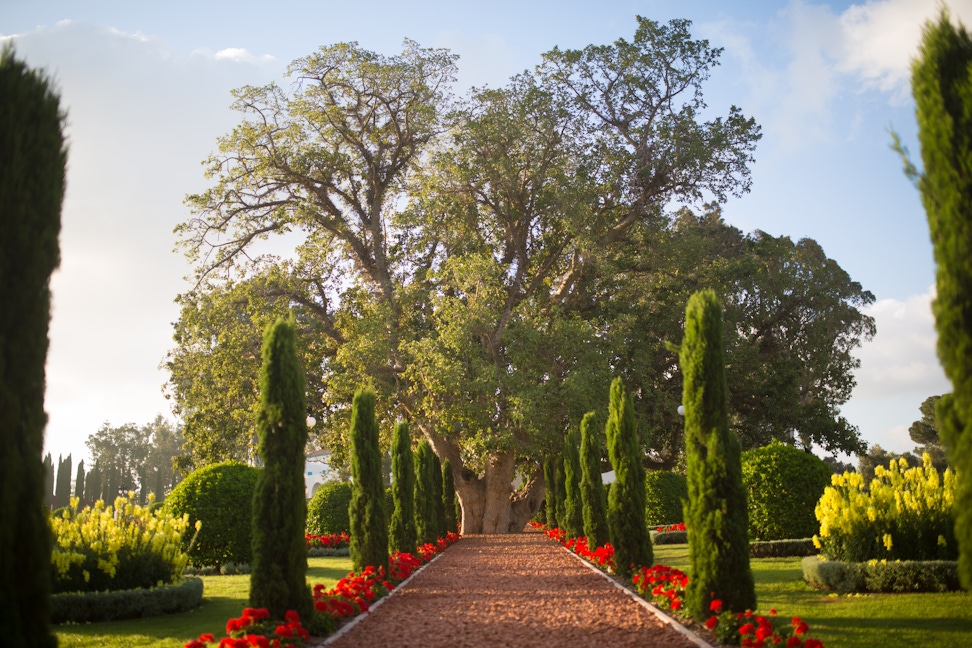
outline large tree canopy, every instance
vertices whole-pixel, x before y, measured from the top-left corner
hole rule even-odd
[[[453,467],[467,532],[521,529],[543,497],[542,457],[560,448],[565,431],[591,409],[605,411],[611,374],[622,370],[629,385],[642,386],[639,416],[652,424],[641,434],[644,447],[663,463],[675,455],[681,439],[671,423],[680,387],[665,341],[677,342],[685,295],[714,283],[747,318],[738,338],[752,338],[763,319],[776,335],[794,325],[780,321],[784,297],[817,283],[780,276],[776,311],[767,298],[746,307],[744,296],[776,288],[757,278],[746,284],[746,264],[758,264],[757,245],[713,216],[691,217],[690,206],[746,193],[759,127],[733,106],[726,116],[703,121],[702,86],[721,51],[690,37],[687,20],[662,24],[639,18],[634,40],[570,51],[551,50],[536,70],[519,74],[503,87],[474,89],[459,102],[449,95],[456,57],[407,42],[400,56],[382,56],[350,43],[326,47],[289,67],[294,89],[245,87],[234,93],[244,119],[207,162],[213,188],[187,199],[194,216],[176,230],[199,275],[196,288],[179,298],[183,308],[169,362],[171,393],[186,419],[187,444],[200,462],[215,461],[220,447],[239,450],[252,438],[253,370],[259,328],[280,310],[293,309],[307,346],[299,351],[308,379],[309,400],[324,442],[339,456],[345,448],[350,397],[363,384],[373,385],[386,445],[393,419],[406,418]],[[818,308],[867,304],[869,293],[832,294],[853,284],[844,276],[818,289],[833,301],[808,304],[792,321],[812,321]],[[867,330],[851,331],[837,323],[799,348],[808,355],[844,349],[833,341],[844,334],[851,348]],[[845,392],[840,370],[793,378],[803,389],[838,389],[829,407]],[[288,259],[260,256],[259,241],[275,233],[301,239]],[[790,239],[771,239],[784,249],[767,252],[764,264],[793,264]],[[760,427],[761,436],[791,431],[794,424]],[[644,398],[662,380],[672,380],[653,402]],[[515,494],[509,488],[517,470],[527,478]],[[820,252],[812,270],[830,263]]]

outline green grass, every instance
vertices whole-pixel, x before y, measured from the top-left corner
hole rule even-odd
[[[247,604],[249,589],[249,575],[203,577],[204,589],[202,605],[188,612],[151,618],[122,621],[56,626],[59,645],[63,647],[98,648],[104,647],[115,648],[131,647],[146,648],[181,648],[188,641],[210,631],[218,638],[223,636],[227,619],[238,617]],[[320,557],[308,559],[308,584],[325,583],[329,588],[352,570],[350,557]]]
[[[787,619],[797,615],[808,623],[812,635],[820,639],[829,648],[891,648],[920,646],[959,647],[972,645],[972,596],[965,592],[941,593],[835,595],[811,589],[803,581],[799,558],[751,559],[759,610],[765,614],[771,608],[776,609],[780,618]],[[688,571],[688,545],[655,546],[655,561]]]

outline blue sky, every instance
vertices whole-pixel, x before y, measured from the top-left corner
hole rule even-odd
[[[173,298],[187,288],[188,265],[173,249],[172,228],[188,216],[182,198],[207,186],[200,163],[238,119],[229,109],[231,88],[280,81],[288,63],[328,44],[347,40],[386,54],[398,53],[406,36],[427,47],[445,47],[460,55],[457,94],[474,85],[501,85],[512,75],[537,64],[543,51],[606,43],[633,35],[636,14],[659,20],[691,18],[694,35],[724,49],[721,61],[703,91],[713,115],[738,105],[762,125],[763,137],[756,152],[751,193],[725,205],[726,220],[747,232],[758,228],[775,235],[813,238],[879,301],[869,311],[877,318],[878,335],[860,351],[858,386],[844,412],[870,442],[899,451],[913,448],[906,432],[925,396],[950,390],[935,357],[933,324],[929,307],[935,275],[926,223],[918,195],[889,146],[892,126],[917,156],[918,146],[907,72],[924,20],[937,14],[938,0],[872,0],[865,2],[666,0],[579,2],[286,2],[166,2],[6,0],[0,7],[0,40],[13,40],[19,56],[54,75],[68,113],[69,175],[63,218],[61,267],[52,280],[54,298],[46,407],[50,416],[46,446],[52,453],[85,457],[84,440],[103,423],[149,422],[157,413],[172,417],[160,387],[167,376],[158,368],[171,344],[171,323],[179,317]],[[950,1],[951,14],[972,25],[972,0]]]

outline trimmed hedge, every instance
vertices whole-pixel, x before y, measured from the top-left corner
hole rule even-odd
[[[251,523],[253,498],[259,469],[237,462],[229,461],[202,467],[192,472],[170,492],[165,501],[165,507],[177,516],[188,513],[190,530],[198,520],[202,520],[202,526],[194,542],[192,531],[187,531],[182,540],[193,565],[221,565],[226,562],[252,563],[252,530]]]
[[[656,532],[652,533],[652,541],[654,545],[688,544],[687,531],[673,531],[671,532]]]
[[[203,593],[203,580],[191,577],[178,584],[166,585],[145,589],[144,588],[106,592],[62,593],[51,596],[53,623],[80,623],[110,621],[157,616],[190,610],[200,605]]]
[[[819,589],[833,590],[840,593],[859,592],[885,592],[892,593],[915,592],[941,592],[961,590],[957,561],[908,561],[852,563],[824,560],[814,555],[803,559],[801,564],[804,578],[809,586]]]
[[[669,471],[649,471],[646,475],[645,483],[646,497],[646,521],[649,526],[667,525],[684,522],[683,501],[688,499],[687,479],[685,475]]]
[[[814,545],[812,537],[801,539],[792,539],[768,541],[760,541],[750,542],[750,557],[757,558],[813,556],[819,553],[819,549]]]
[[[336,482],[323,485],[317,491],[308,503],[308,514],[306,532],[313,535],[328,535],[340,533],[350,533],[350,522],[349,509],[352,491],[352,485],[348,482]]]

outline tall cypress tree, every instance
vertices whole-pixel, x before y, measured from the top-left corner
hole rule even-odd
[[[433,451],[432,456],[432,475],[434,490],[436,538],[445,537],[447,530],[447,524],[444,495],[442,467],[441,462],[437,455]]]
[[[394,429],[391,454],[393,480],[392,489],[394,508],[391,518],[389,534],[389,551],[394,552],[413,553],[418,545],[415,524],[415,508],[414,503],[415,473],[413,455],[411,448],[411,440],[407,423],[399,422]]]
[[[75,479],[74,496],[80,500],[84,499],[85,475],[84,463],[83,460],[79,462]]]
[[[45,455],[43,462],[44,478],[43,494],[44,504],[45,508],[50,508],[53,504],[54,500],[55,470],[50,452]]]
[[[0,620],[4,644],[13,648],[57,646],[57,639],[51,631],[50,574],[51,540],[45,497],[45,473],[42,461],[46,415],[44,411],[45,373],[50,315],[49,279],[59,262],[60,214],[64,191],[66,148],[62,131],[64,120],[52,82],[42,73],[31,69],[15,58],[12,47],[6,45],[0,54],[0,230],[0,386],[0,533]]]
[[[617,573],[626,578],[640,566],[650,566],[653,562],[653,549],[645,518],[645,472],[640,443],[635,425],[633,405],[619,377],[612,382],[610,393],[609,416],[606,428],[609,457],[615,472],[616,479],[609,492],[607,517],[611,542],[614,547]]]
[[[434,473],[434,454],[427,440],[423,439],[418,445],[414,457],[414,461],[416,477],[415,488],[415,521],[418,544],[435,543],[437,539],[436,501],[436,491]]]
[[[564,470],[563,447],[560,452],[555,458],[555,464],[556,482],[554,498],[555,513],[559,529],[563,529],[566,524],[566,475]]]
[[[72,457],[70,453],[65,459],[59,456],[58,471],[56,481],[54,503],[55,508],[66,506],[69,502],[72,471]]]
[[[683,405],[685,409],[685,438],[687,461],[688,501],[685,508],[685,520],[688,530],[690,567],[686,601],[688,613],[698,620],[709,617],[711,599],[721,599],[725,609],[738,612],[756,608],[754,584],[749,562],[748,519],[745,490],[743,486],[739,443],[728,427],[728,393],[722,344],[722,310],[714,291],[706,290],[693,294],[687,305],[684,337],[680,351],[680,363],[683,376]]]
[[[303,471],[305,464],[305,447],[308,437],[306,422],[305,378],[297,359],[295,326],[292,320],[279,319],[265,330],[262,353],[263,362],[259,379],[260,400],[257,418],[258,448],[263,464],[258,476],[253,497],[252,516],[252,568],[250,580],[250,606],[260,608],[267,608],[274,619],[282,619],[287,610],[296,610],[302,617],[309,618],[313,612],[313,600],[306,581],[307,557],[305,534],[306,504]]]
[[[549,455],[545,458],[544,465],[546,526],[550,529],[558,528],[556,497],[557,491],[557,459],[555,455]]]
[[[385,493],[382,479],[381,456],[379,441],[378,425],[375,416],[376,393],[369,388],[357,391],[353,399],[351,420],[352,480],[352,496],[349,509],[351,530],[350,552],[354,569],[359,571],[368,566],[383,568],[387,574],[389,560],[388,547],[389,543],[385,509]]]
[[[930,229],[936,265],[936,296],[933,307],[938,335],[937,351],[945,372],[953,386],[952,394],[942,398],[938,406],[941,437],[948,450],[951,463],[956,469],[955,528],[959,549],[959,570],[963,587],[972,590],[972,361],[969,356],[972,345],[972,176],[969,171],[972,159],[972,39],[964,26],[954,27],[944,9],[937,23],[929,22],[925,26],[919,55],[912,65],[912,80],[924,172],[919,176],[909,162],[908,170],[918,181]]]
[[[455,533],[458,532],[458,524],[460,517],[458,510],[454,479],[451,462],[446,458],[442,465],[442,478],[443,500],[445,512],[446,524],[446,531]]]
[[[579,455],[581,470],[581,481],[580,486],[583,509],[583,519],[584,533],[590,547],[600,546],[609,541],[609,535],[606,510],[606,499],[601,476],[601,453],[595,425],[596,417],[595,412],[588,412],[582,419],[580,430],[581,441]]]
[[[93,506],[95,501],[101,498],[102,486],[102,475],[99,462],[96,462],[94,466],[87,476],[85,483],[85,498],[90,501]]]
[[[584,534],[583,507],[581,492],[580,435],[578,430],[572,430],[566,435],[563,459],[565,480],[564,529],[570,537],[578,537]]]

